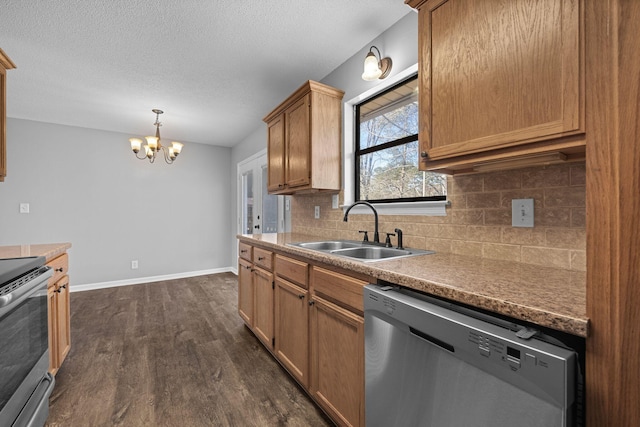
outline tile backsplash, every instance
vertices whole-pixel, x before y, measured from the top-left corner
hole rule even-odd
[[[403,229],[405,246],[424,249],[496,259],[519,261],[524,263],[549,266],[582,271],[586,270],[585,193],[585,163],[581,162],[550,166],[459,176],[448,177],[448,200],[452,201],[445,217],[406,215],[379,215],[381,240],[396,228]],[[371,238],[373,234],[373,214],[350,214],[348,223],[343,222],[343,209],[331,209],[331,194],[309,194],[292,196],[292,232],[316,235],[323,238],[362,239],[357,230],[369,230]],[[534,228],[517,228],[511,226],[511,199],[534,198]],[[314,206],[320,206],[320,219],[314,219]]]

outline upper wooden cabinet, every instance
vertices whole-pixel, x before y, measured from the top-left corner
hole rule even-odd
[[[421,169],[459,171],[499,169],[501,165],[561,161],[584,156],[584,38],[582,0],[503,1],[499,0],[407,0],[406,4],[419,9],[419,81]]]
[[[341,178],[341,100],[345,92],[317,82],[308,81],[263,119],[268,128],[268,192],[274,194],[290,194],[325,190],[334,191],[340,190]]]
[[[0,48],[0,127],[0,182],[2,182],[6,176],[6,70],[12,69],[16,68],[15,64],[11,61],[7,55]]]

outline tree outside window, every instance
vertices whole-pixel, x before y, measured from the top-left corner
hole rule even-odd
[[[377,202],[446,200],[446,175],[419,170],[418,119],[417,77],[415,76],[356,106],[357,127],[355,160],[356,180],[356,199]]]

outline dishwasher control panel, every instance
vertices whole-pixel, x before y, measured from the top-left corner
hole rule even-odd
[[[468,336],[469,342],[476,346],[480,355],[508,365],[514,371],[520,369],[523,364],[523,358],[529,366],[536,366],[538,358],[535,354],[524,352],[519,348],[513,345],[508,345],[505,342],[485,333],[475,330],[470,330]],[[541,366],[548,368],[547,364],[541,360]]]

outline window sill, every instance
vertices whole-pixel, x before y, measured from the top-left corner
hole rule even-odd
[[[446,216],[446,207],[450,206],[451,202],[447,200],[441,201],[406,202],[390,203],[385,203],[373,204],[379,215],[415,215],[438,216]],[[351,209],[350,214],[364,214],[371,213],[371,209],[364,205],[358,205]],[[350,205],[350,204],[341,206],[344,212]]]

